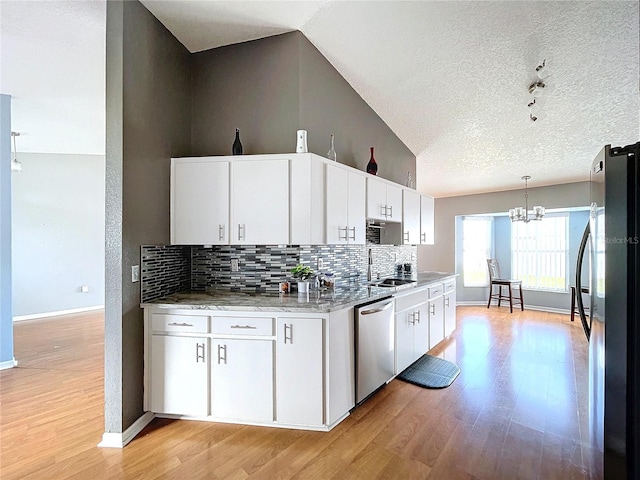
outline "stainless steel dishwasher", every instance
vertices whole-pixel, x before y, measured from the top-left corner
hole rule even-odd
[[[377,389],[388,382],[394,375],[394,301],[392,296],[372,303],[358,306],[355,310],[355,343],[356,365],[356,403],[360,403]]]

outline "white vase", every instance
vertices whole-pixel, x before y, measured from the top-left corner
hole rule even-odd
[[[297,285],[298,287],[298,292],[301,293],[305,293],[309,291],[309,282],[307,281],[298,281]]]
[[[308,153],[307,140],[307,131],[305,130],[298,130],[297,132],[297,136],[296,153]]]

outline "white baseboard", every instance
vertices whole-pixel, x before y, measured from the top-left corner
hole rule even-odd
[[[14,322],[18,321],[29,320],[52,317],[92,311],[104,309],[104,305],[100,305],[96,306],[86,307],[81,308],[64,310],[49,312],[33,314],[18,316],[14,316],[13,319]]]
[[[0,362],[0,370],[2,370],[12,368],[18,365],[18,363],[14,356],[14,358],[12,360],[8,360],[6,361]]]
[[[549,307],[530,305],[525,304],[525,310],[529,310],[540,311],[550,313],[566,314],[569,315],[571,313],[569,309],[561,309]],[[474,301],[457,301],[456,304],[458,306],[482,306],[486,307],[486,302]],[[492,307],[497,307],[497,305],[492,305]],[[501,308],[505,307],[504,304]],[[508,308],[508,302],[506,306]],[[516,307],[514,304],[514,310]]]
[[[151,412],[145,412],[144,414],[122,433],[111,433],[107,432],[103,433],[102,441],[98,445],[98,447],[111,448],[122,448],[135,438],[156,416]]]

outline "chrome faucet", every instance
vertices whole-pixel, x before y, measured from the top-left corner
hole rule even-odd
[[[367,277],[367,281],[372,281],[372,268],[373,262],[372,253],[372,249],[368,249],[368,260]]]

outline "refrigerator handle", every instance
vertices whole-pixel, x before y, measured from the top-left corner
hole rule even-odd
[[[582,270],[585,251],[589,240],[590,232],[590,228],[589,223],[587,223],[577,254],[576,277],[576,300],[579,316],[588,341],[590,337],[591,325],[587,321],[582,296]]]

